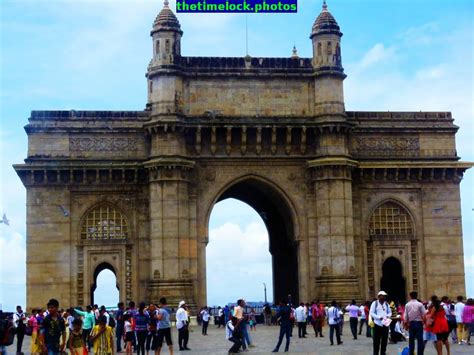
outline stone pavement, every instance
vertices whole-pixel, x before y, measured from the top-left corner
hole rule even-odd
[[[330,346],[328,336],[328,328],[325,326],[325,338],[316,338],[310,334],[306,339],[298,339],[297,334],[297,328],[293,329],[295,337],[291,338],[290,353],[306,354],[355,355],[367,355],[372,353],[372,340],[363,336],[357,340],[353,340],[350,334],[349,324],[347,322],[344,327],[343,344],[338,346]],[[224,329],[217,329],[211,325],[208,331],[209,336],[202,336],[199,327],[192,325],[189,346],[192,351],[182,353],[186,354],[220,355],[225,354],[232,344],[225,339],[225,334]],[[247,354],[269,354],[276,345],[279,327],[273,326],[267,326],[259,325],[256,332],[252,332],[251,335],[257,347],[251,349]],[[461,346],[451,344],[451,354],[472,354],[474,351],[474,346],[469,346],[465,345]],[[402,348],[409,345],[406,341],[398,344],[389,344],[387,350],[387,355],[397,355]],[[24,354],[29,354],[30,337],[25,337],[23,348]],[[425,354],[430,355],[436,354],[432,344],[428,344]],[[177,332],[174,328],[172,335],[175,346],[175,351],[177,348]],[[8,348],[8,354],[15,354],[13,345]],[[169,352],[166,345],[161,353],[168,354]],[[283,353],[285,339],[279,351]],[[176,350],[176,354],[181,353]]]

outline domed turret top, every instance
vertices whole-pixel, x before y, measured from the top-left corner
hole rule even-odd
[[[318,34],[328,33],[332,33],[336,34],[341,35],[340,28],[337,22],[333,16],[328,10],[328,7],[325,0],[323,0],[322,10],[320,14],[315,21],[312,28],[312,32],[310,38]]]
[[[159,31],[173,31],[182,33],[181,29],[180,24],[176,16],[169,7],[169,3],[168,0],[164,0],[164,7],[157,16],[154,22],[153,27],[152,34]]]

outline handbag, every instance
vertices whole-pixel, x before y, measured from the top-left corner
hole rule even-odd
[[[375,325],[375,324],[371,315],[369,315],[369,318],[368,323],[369,327],[373,328]]]

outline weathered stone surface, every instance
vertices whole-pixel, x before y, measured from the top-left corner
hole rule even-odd
[[[273,257],[275,298],[285,297],[291,292],[296,300],[369,299],[379,290],[384,261],[394,257],[401,263],[406,293],[416,288],[424,299],[434,293],[454,296],[465,293],[459,185],[464,172],[471,164],[459,162],[455,149],[456,127],[449,112],[347,112],[344,108],[343,81],[345,77],[341,64],[340,31],[313,32],[314,58],[210,58],[181,56],[179,22],[169,28],[158,23],[153,33],[154,57],[148,69],[148,102],[146,111],[33,111],[26,129],[29,141],[27,161],[14,167],[27,189],[27,307],[43,306],[50,297],[59,297],[63,306],[88,304],[98,271],[108,267],[116,273],[121,300],[147,300],[157,302],[161,295],[176,303],[184,297],[190,304],[206,305],[206,253],[209,217],[215,203],[229,197],[237,198],[251,205],[264,219],[269,230],[270,248]],[[104,227],[104,221],[112,228],[127,228],[127,238],[120,240],[109,238],[89,240],[84,228]],[[109,212],[108,216],[94,216],[95,207]],[[394,232],[394,220],[409,227]],[[391,217],[379,222],[381,209]],[[123,216],[124,222],[112,216]]]

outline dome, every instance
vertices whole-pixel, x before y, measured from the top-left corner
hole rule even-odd
[[[169,7],[169,4],[167,0],[165,0],[163,8],[157,16],[154,22],[153,27],[152,33],[160,31],[174,31],[182,33],[181,29],[180,24],[176,16]]]
[[[327,33],[333,33],[341,35],[340,28],[337,22],[331,13],[328,11],[326,1],[324,1],[322,11],[313,24],[311,36],[312,37],[318,34]]]

